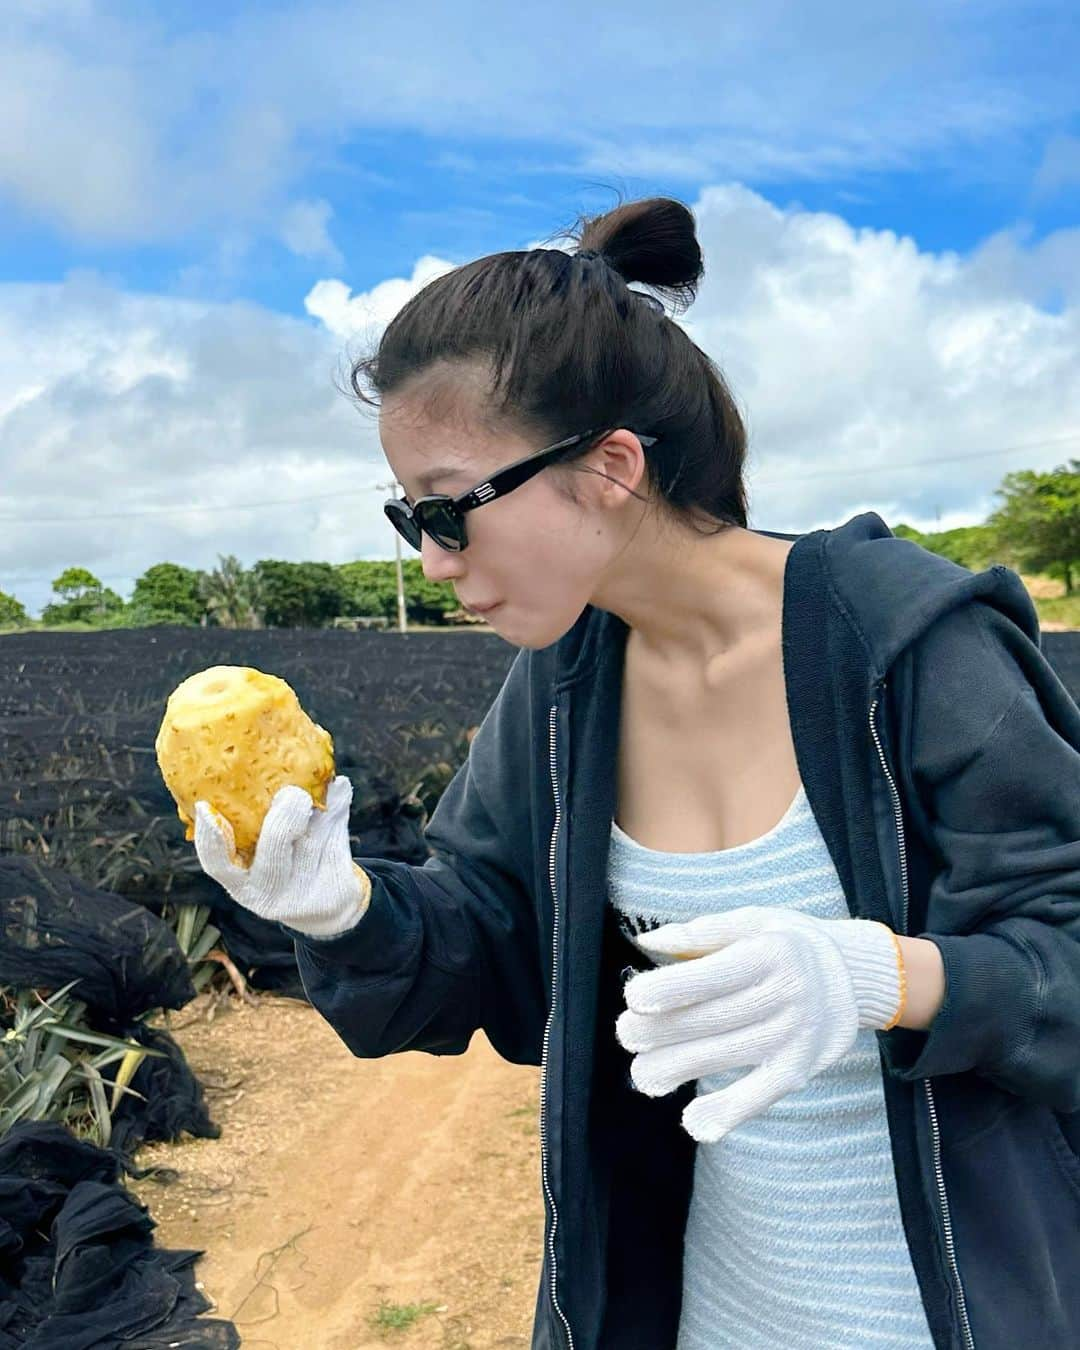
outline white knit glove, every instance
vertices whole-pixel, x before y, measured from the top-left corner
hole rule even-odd
[[[682,1126],[698,1142],[714,1142],[807,1082],[850,1051],[860,1028],[888,1029],[902,1013],[902,966],[892,932],[884,924],[864,919],[820,919],[791,910],[748,906],[682,923],[672,923],[634,938],[645,952],[677,963],[634,975],[623,988],[628,1009],[616,1019],[616,1036],[625,1049],[635,1053],[630,1069],[634,1087],[649,1096],[663,1096],[685,1082],[734,1068],[751,1066],[751,1071],[721,1090],[697,1096],[683,1111]]]
[[[309,792],[297,786],[284,786],[274,795],[261,827],[250,869],[237,862],[232,826],[205,801],[195,803],[194,843],[201,866],[239,904],[264,919],[278,921],[313,937],[329,937],[348,930],[363,916],[370,898],[370,879],[352,860],[348,828],[353,783],[345,776],[337,776],[328,789],[325,809],[316,807]]]

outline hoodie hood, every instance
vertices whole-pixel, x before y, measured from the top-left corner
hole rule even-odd
[[[992,605],[1010,619],[1036,646],[1040,646],[1040,627],[1036,608],[1019,575],[999,563],[976,573],[911,541],[895,536],[876,512],[864,512],[833,530],[822,531],[825,566],[844,608],[866,646],[873,678],[880,681],[898,656],[944,614],[975,599]]]

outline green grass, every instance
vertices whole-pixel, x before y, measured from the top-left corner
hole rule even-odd
[[[37,631],[56,632],[76,632],[107,631],[103,626],[86,622],[74,622],[56,625],[46,625],[40,620],[32,620],[23,626],[0,626],[0,635]]]
[[[1035,604],[1041,623],[1051,622],[1065,624],[1068,629],[1080,630],[1080,592],[1070,597],[1063,597],[1036,600]]]
[[[439,1305],[432,1303],[410,1304],[394,1304],[384,1299],[380,1301],[377,1312],[371,1316],[371,1325],[379,1331],[408,1329],[420,1318],[436,1311]]]

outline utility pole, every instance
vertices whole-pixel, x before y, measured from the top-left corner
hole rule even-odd
[[[401,550],[401,537],[398,531],[394,529],[396,560],[397,599],[398,613],[398,628],[401,633],[407,633],[406,612],[403,579],[403,572]],[[389,491],[397,496],[402,494],[403,490],[396,481],[374,484],[375,490]]]

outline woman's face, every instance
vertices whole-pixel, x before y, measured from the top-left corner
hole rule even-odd
[[[514,645],[539,649],[556,641],[569,630],[589,602],[599,578],[618,550],[616,512],[596,509],[597,485],[608,481],[589,474],[573,475],[579,505],[557,490],[552,469],[545,469],[509,493],[466,513],[467,547],[461,552],[446,551],[424,534],[420,557],[427,580],[451,583],[462,604],[483,608],[497,602],[498,606],[484,621]],[[379,423],[380,437],[389,466],[410,503],[433,492],[456,496],[473,488],[500,469],[544,446],[470,416],[462,389],[457,388],[454,415],[438,414],[405,395],[384,398]],[[605,457],[600,447],[578,462],[603,466]]]

